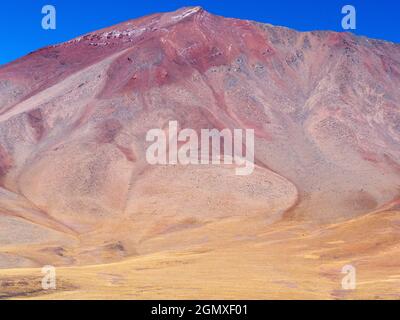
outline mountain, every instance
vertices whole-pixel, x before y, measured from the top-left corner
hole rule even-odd
[[[96,292],[94,284],[77,282],[86,265],[92,265],[100,280],[117,285],[134,280],[98,270],[117,267],[126,271],[131,262],[137,270],[147,270],[145,278],[158,270],[159,292],[142,288],[140,297],[192,297],[193,292],[183,290],[185,277],[198,271],[196,283],[203,297],[224,297],[221,282],[234,286],[232,297],[265,297],[262,287],[251,293],[250,288],[261,283],[275,290],[297,291],[300,297],[346,297],[340,289],[340,268],[346,264],[358,262],[370,281],[359,296],[380,295],[378,283],[384,279],[398,280],[394,256],[398,256],[400,183],[400,45],[343,33],[325,31],[299,32],[283,27],[215,16],[196,6],[169,13],[155,14],[84,35],[65,43],[41,49],[0,68],[0,265],[9,284],[0,288],[4,297],[35,294],[33,271],[26,271],[31,290],[16,289],[13,274],[50,264],[65,268],[65,292]],[[255,134],[255,171],[249,176],[237,176],[230,165],[151,165],[146,161],[147,133],[156,127],[167,132],[169,121],[177,121],[181,129],[253,129]],[[233,277],[221,277],[217,266],[220,257]],[[203,282],[209,268],[219,275],[205,286]],[[382,297],[400,294],[394,283]],[[182,268],[188,264],[198,266],[185,274]],[[168,278],[176,284],[176,291],[169,291]],[[171,264],[176,269],[175,277],[167,273]],[[320,283],[308,284],[308,279],[321,279]],[[262,279],[256,285],[250,275]],[[150,268],[152,258],[157,265]]]

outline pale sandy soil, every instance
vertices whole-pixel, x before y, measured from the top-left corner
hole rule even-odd
[[[57,268],[57,290],[41,290],[41,270],[37,268],[0,270],[1,297],[5,298],[52,299],[398,299],[400,295],[400,232],[400,213],[391,211],[369,215],[349,221],[321,228],[296,221],[282,222],[267,226],[261,218],[243,219],[239,218],[227,219],[198,228],[178,231],[158,236],[149,241],[148,246],[176,242],[176,249],[125,259],[120,262],[99,265]],[[357,288],[353,291],[342,290],[342,267],[349,264],[357,269]],[[199,241],[191,250],[178,249],[189,235],[192,243]]]

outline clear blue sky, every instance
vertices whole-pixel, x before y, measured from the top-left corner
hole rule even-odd
[[[0,4],[0,64],[6,63],[44,46],[69,40],[79,35],[137,17],[157,12],[172,11],[184,6],[202,6],[209,12],[225,16],[249,19],[290,27],[299,30],[341,30],[341,8],[348,3],[357,8],[357,29],[355,33],[370,37],[388,40],[400,43],[400,0],[394,0],[278,0],[199,0],[195,1],[173,0],[47,0],[2,0]],[[57,10],[57,30],[42,30],[41,25],[41,7],[47,4],[53,4]]]

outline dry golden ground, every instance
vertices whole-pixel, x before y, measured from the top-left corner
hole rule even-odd
[[[230,218],[202,226],[160,235],[148,241],[147,246],[156,246],[160,243],[177,243],[176,249],[141,256],[131,257],[117,263],[57,268],[57,290],[41,290],[41,272],[40,268],[24,269],[0,269],[0,298],[31,299],[398,299],[400,295],[400,215],[395,210],[368,215],[344,222],[323,227],[295,221],[285,221],[269,225],[265,224],[261,218]],[[342,267],[349,264],[357,269],[357,289],[353,291],[342,290]],[[194,245],[190,250],[180,248],[179,244],[189,237]]]

